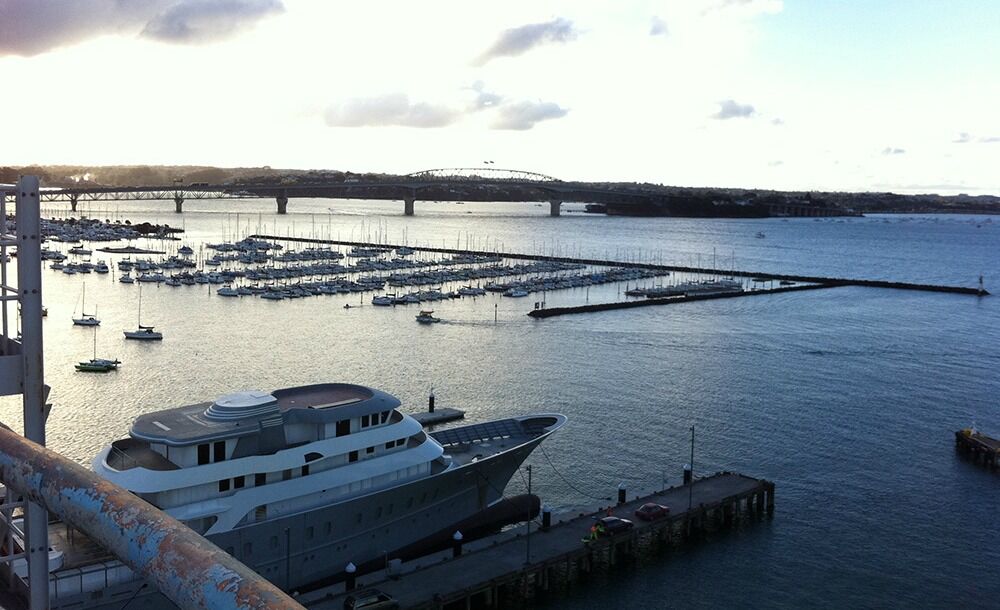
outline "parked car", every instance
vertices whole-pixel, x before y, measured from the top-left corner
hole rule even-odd
[[[635,512],[635,516],[645,521],[653,521],[667,516],[671,513],[669,507],[659,504],[651,502],[648,502],[639,507]]]
[[[607,516],[600,519],[598,523],[603,527],[603,535],[610,536],[632,529],[634,525],[632,521],[614,516]]]
[[[399,607],[397,601],[388,595],[377,589],[372,588],[356,592],[350,595],[345,599],[344,604],[345,610],[381,610],[396,609]]]

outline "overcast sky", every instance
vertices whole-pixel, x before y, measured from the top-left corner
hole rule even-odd
[[[792,0],[436,1],[219,0],[0,0],[0,164],[195,164],[409,172],[439,167],[493,166],[535,171],[566,179],[646,181],[669,184],[801,189],[1000,193],[1000,3],[990,0]]]

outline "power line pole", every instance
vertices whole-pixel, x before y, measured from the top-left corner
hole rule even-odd
[[[531,497],[532,483],[532,466],[528,464],[527,468],[528,476],[528,513],[526,541],[526,565],[531,563],[530,554],[531,549],[530,545],[531,535],[532,505]]]
[[[691,445],[690,460],[689,464],[691,469],[691,482],[689,485],[689,501],[688,512],[692,509],[694,477],[694,461],[695,439],[695,427],[692,425],[690,429],[691,433]]]

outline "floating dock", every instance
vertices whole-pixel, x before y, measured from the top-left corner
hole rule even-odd
[[[704,531],[730,527],[745,519],[772,516],[774,508],[774,483],[729,472],[720,472],[687,485],[677,486],[612,506],[553,518],[549,527],[538,529],[533,525],[529,534],[523,526],[406,563],[358,578],[355,589],[374,587],[394,598],[402,608],[434,609],[438,610],[477,607],[519,606],[543,594],[557,592],[575,583],[585,584],[589,573],[645,553],[650,553],[677,543],[697,540]],[[343,583],[299,595],[296,600],[308,608],[326,610],[341,609],[348,594]],[[630,519],[636,524],[633,529],[592,541],[584,541],[596,520],[609,514]],[[642,521],[634,517],[634,511],[645,502],[661,503],[671,509],[670,515],[651,522]]]
[[[724,292],[704,294],[693,294],[659,298],[649,298],[642,300],[592,304],[570,307],[541,308],[531,311],[527,315],[534,318],[545,318],[564,315],[661,305],[668,305],[696,301],[742,297],[828,288],[833,286],[822,284],[811,284],[807,285],[789,286],[769,289],[751,290],[736,292]]]
[[[960,453],[969,457],[974,463],[983,465],[995,471],[1000,465],[1000,441],[970,428],[961,430],[955,432],[956,450]]]

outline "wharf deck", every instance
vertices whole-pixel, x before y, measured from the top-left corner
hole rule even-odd
[[[404,564],[391,578],[381,571],[357,578],[357,588],[375,587],[396,599],[402,608],[465,608],[473,605],[494,607],[503,601],[526,600],[540,592],[574,580],[601,564],[613,565],[617,559],[657,545],[673,542],[674,538],[685,538],[714,525],[730,525],[743,514],[759,516],[773,513],[774,485],[770,482],[733,473],[718,473],[685,486],[677,486],[610,507],[566,515],[554,520],[546,532],[532,528],[529,545],[524,526],[466,544],[461,555],[455,558],[452,551],[438,553]],[[338,584],[299,596],[296,600],[308,607],[327,610],[344,608],[345,586]],[[613,536],[587,542],[583,541],[595,520],[609,514],[634,520],[634,529]],[[671,515],[651,522],[644,522],[633,517],[634,510],[646,502],[656,502],[671,507]]]
[[[1000,467],[1000,439],[996,439],[972,429],[964,429],[955,432],[956,448],[959,452],[967,456],[975,463],[980,463],[994,470]]]
[[[432,412],[423,412],[412,414],[412,417],[425,427],[448,422],[463,419],[465,415],[465,411],[458,409],[445,407],[436,409]]]

